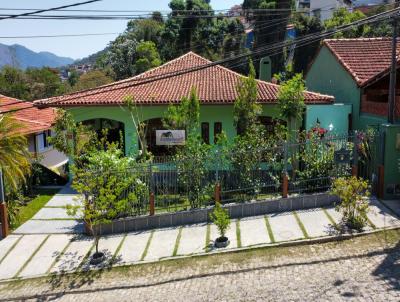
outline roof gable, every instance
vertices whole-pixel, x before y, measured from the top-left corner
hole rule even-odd
[[[40,109],[33,106],[33,102],[25,101],[5,96],[0,94],[0,114],[2,110],[3,112],[12,110],[17,109],[24,109],[10,113],[22,126],[19,133],[24,134],[29,134],[43,131],[51,128],[55,121],[56,114],[55,109],[51,108]]]
[[[364,87],[366,86],[375,80],[387,74],[390,70],[391,58],[391,38],[358,38],[356,39],[328,39],[323,42],[325,46],[329,49],[337,60],[352,77],[359,87]],[[399,55],[400,41],[398,43],[397,57],[399,60]]]
[[[48,99],[36,101],[40,105],[64,106],[115,105],[123,105],[125,96],[133,96],[136,104],[149,105],[179,103],[182,97],[189,95],[192,88],[196,88],[199,99],[202,104],[233,104],[237,96],[237,86],[243,76],[220,65],[208,65],[212,62],[192,52],[190,52],[163,65],[131,78],[95,88]],[[263,103],[276,103],[279,85],[258,80],[258,102]],[[305,103],[333,103],[333,97],[311,92],[305,92]]]

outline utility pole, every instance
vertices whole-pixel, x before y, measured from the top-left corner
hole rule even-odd
[[[395,122],[396,94],[396,84],[397,62],[397,41],[398,27],[398,23],[399,13],[392,17],[393,23],[392,47],[391,61],[390,78],[389,92],[388,109],[388,123],[392,124]],[[400,6],[399,5],[399,1],[396,1],[396,7]]]
[[[392,47],[391,64],[390,77],[389,94],[388,111],[388,123],[393,124],[395,119],[395,110],[396,88],[396,79],[397,55],[396,57],[397,49],[397,45],[398,19],[397,21],[398,16],[397,15],[393,17],[393,24]]]

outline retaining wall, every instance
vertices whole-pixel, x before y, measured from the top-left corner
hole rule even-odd
[[[178,226],[190,224],[209,222],[209,213],[213,210],[213,206],[208,208],[170,213],[157,214],[153,216],[144,216],[130,217],[116,220],[109,224],[99,226],[101,235],[112,234],[161,228]],[[279,212],[314,208],[328,206],[332,205],[339,201],[338,197],[325,193],[317,194],[305,195],[293,197],[258,201],[243,203],[225,204],[224,208],[228,209],[231,218],[238,218],[261,215]]]

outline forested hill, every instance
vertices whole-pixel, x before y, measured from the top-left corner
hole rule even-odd
[[[49,52],[35,52],[23,46],[17,44],[11,45],[0,44],[0,67],[7,65],[20,68],[25,69],[29,67],[58,67],[68,65],[74,62],[73,58],[61,57]]]

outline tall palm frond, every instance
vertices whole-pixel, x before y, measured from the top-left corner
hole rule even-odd
[[[22,125],[17,122],[12,116],[5,114],[0,116],[0,167],[3,172],[5,183],[11,187],[9,188],[16,190],[21,183],[25,182],[26,176],[30,174],[31,160],[31,156],[28,150],[27,139],[20,132]]]

